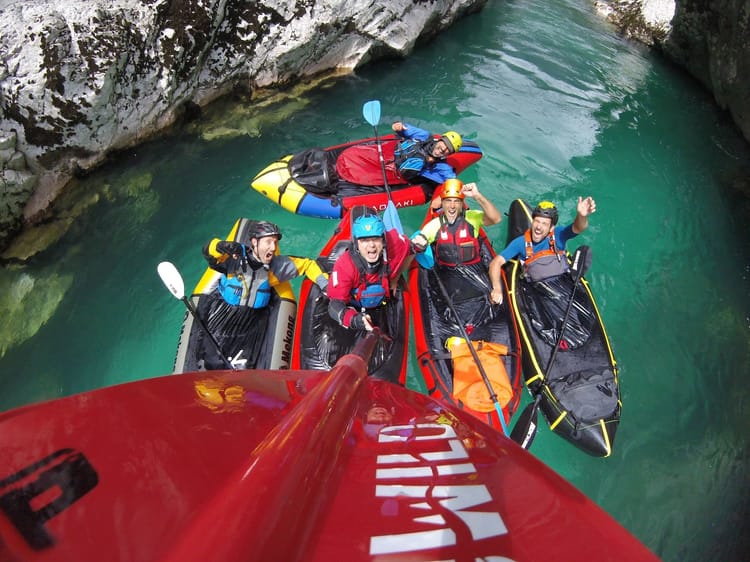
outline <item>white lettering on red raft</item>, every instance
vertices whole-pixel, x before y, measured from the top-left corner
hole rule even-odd
[[[453,513],[469,530],[474,541],[507,534],[507,528],[499,513],[492,511],[476,511],[471,509],[493,500],[488,489],[483,484],[457,485],[405,485],[403,480],[428,478],[433,482],[443,477],[476,474],[476,469],[469,459],[469,454],[451,425],[424,423],[415,425],[389,426],[381,429],[378,442],[382,444],[411,441],[435,441],[435,451],[417,454],[391,454],[377,455],[376,481],[392,481],[387,484],[376,484],[376,498],[410,498],[409,508],[422,511],[424,515],[413,519],[415,523],[433,525],[435,529],[370,537],[370,555],[383,555],[457,546],[456,533],[433,505],[436,499],[440,509],[446,509]],[[513,562],[509,558],[498,556],[483,559],[495,562]]]
[[[394,205],[399,208],[410,207],[418,204],[412,199],[403,201],[395,202],[394,201]],[[381,203],[373,206],[379,211],[383,211],[387,208],[388,204],[386,203]]]

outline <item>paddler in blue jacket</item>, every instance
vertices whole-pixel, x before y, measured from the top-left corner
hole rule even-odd
[[[397,146],[394,153],[394,163],[401,176],[407,181],[411,182],[421,178],[429,183],[426,194],[429,199],[436,186],[442,184],[445,180],[456,177],[456,173],[453,167],[446,161],[446,157],[460,149],[463,143],[462,138],[456,131],[447,131],[436,140],[430,132],[415,126],[401,122],[393,122],[392,129],[398,137],[404,138]]]
[[[552,202],[542,201],[533,209],[531,227],[522,235],[511,241],[489,264],[489,273],[492,284],[491,300],[497,304],[501,303],[503,298],[501,278],[501,268],[508,260],[519,258],[524,265],[524,272],[527,279],[534,282],[552,278],[567,272],[569,268],[565,250],[566,242],[579,234],[588,228],[588,217],[596,211],[596,203],[591,196],[584,198],[578,197],[576,218],[573,223],[559,229],[555,228],[559,218],[558,210]]]

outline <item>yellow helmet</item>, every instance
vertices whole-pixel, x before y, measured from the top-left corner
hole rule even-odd
[[[558,211],[556,207],[553,202],[547,201],[542,201],[536,206],[532,212],[532,218],[539,217],[550,218],[553,226],[557,224],[559,216]]]
[[[441,135],[440,139],[444,141],[446,145],[451,151],[452,153],[456,152],[461,148],[462,144],[462,138],[457,132],[453,131],[449,131]]]
[[[451,198],[458,198],[462,200],[466,197],[462,191],[463,185],[462,181],[456,178],[449,178],[443,183],[443,187],[440,194],[442,199]]]

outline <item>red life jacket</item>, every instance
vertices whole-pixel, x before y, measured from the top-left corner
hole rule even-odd
[[[451,225],[444,221],[435,239],[435,251],[438,264],[451,267],[478,263],[480,259],[480,246],[478,238],[474,236],[474,228],[462,215]],[[441,222],[445,220],[442,216]]]
[[[525,253],[526,257],[524,262],[525,274],[533,281],[540,281],[563,274],[569,270],[569,266],[566,253],[557,249],[555,241],[554,230],[553,226],[548,235],[549,248],[534,252],[533,245],[530,228],[524,233],[525,245]]]

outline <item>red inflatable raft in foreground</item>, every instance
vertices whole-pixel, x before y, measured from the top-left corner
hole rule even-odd
[[[364,561],[379,560],[604,560],[653,561],[656,557],[601,509],[526,451],[474,417],[397,385],[368,378],[365,365],[379,335],[373,332],[350,354],[342,357],[331,371],[215,371],[163,377],[120,385],[14,410],[0,415],[0,559],[16,561],[192,561],[233,562],[248,560]]]

